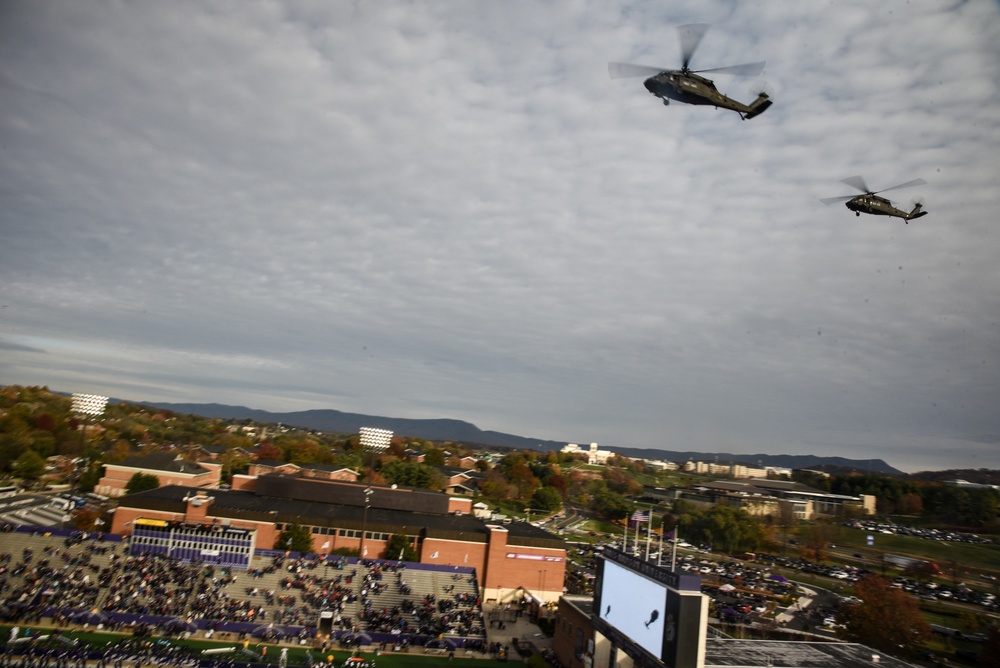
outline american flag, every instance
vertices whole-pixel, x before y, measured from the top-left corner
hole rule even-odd
[[[636,510],[631,517],[631,521],[637,523],[644,522],[648,522],[650,518],[648,511]]]

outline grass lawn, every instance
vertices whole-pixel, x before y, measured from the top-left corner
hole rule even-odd
[[[954,562],[963,571],[972,576],[985,573],[1000,574],[1000,544],[976,544],[929,540],[921,538],[891,534],[873,534],[868,531],[841,527],[834,540],[835,544],[843,548],[849,547],[869,556],[877,556],[881,553],[897,554],[922,558],[937,563],[943,571],[948,571],[950,563]],[[874,535],[874,548],[867,548],[867,535]]]
[[[434,665],[448,664],[449,668],[499,668],[508,663],[491,659],[488,655],[475,652],[469,655],[463,650],[456,651],[455,658],[449,662],[446,655],[423,654],[419,649],[412,653],[385,653],[376,657],[374,653],[359,653],[361,657],[374,662],[377,668],[429,668]],[[127,634],[69,631],[64,629],[61,634],[65,637],[100,648],[130,640],[155,644],[165,640],[161,638],[139,639]],[[234,647],[240,649],[242,642],[221,642],[209,640],[179,639],[170,639],[165,641],[174,647],[187,647],[197,652],[207,649]],[[266,662],[276,665],[282,648],[287,646],[258,643],[255,638],[246,647],[257,656],[256,662],[262,662],[262,648],[267,647]],[[313,660],[319,661],[332,654],[336,665],[340,666],[354,653],[342,648],[336,647],[322,655],[318,649],[312,649]],[[288,666],[308,666],[308,649],[300,646],[288,646]],[[9,637],[11,625],[0,625],[0,644]],[[237,652],[225,655],[238,660],[252,660],[248,655]],[[53,629],[41,627],[35,629],[45,635],[51,634]],[[520,658],[511,648],[510,660],[520,662]],[[28,626],[21,624],[22,634]]]

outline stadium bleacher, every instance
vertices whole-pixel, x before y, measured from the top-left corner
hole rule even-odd
[[[0,533],[0,619],[5,621],[95,627],[112,630],[147,629],[153,634],[229,638],[255,637],[274,642],[329,643],[390,650],[410,647],[484,649],[486,637],[479,588],[472,568],[383,560],[264,551],[254,556],[248,571],[131,553],[118,536],[5,524]],[[320,613],[333,612],[329,634],[319,633]]]

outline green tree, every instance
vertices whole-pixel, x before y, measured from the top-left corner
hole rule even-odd
[[[444,478],[434,467],[424,463],[395,460],[386,464],[380,472],[387,482],[403,486],[442,490],[446,484]]]
[[[901,589],[893,588],[888,580],[876,575],[869,575],[859,579],[854,585],[854,594],[858,601],[841,606],[836,619],[842,626],[840,634],[844,639],[894,654],[901,652],[911,656],[930,635],[930,626],[920,613],[917,599]]]
[[[35,481],[45,472],[46,460],[39,454],[32,449],[27,449],[13,462],[13,469],[16,476],[28,481]]]
[[[308,528],[296,523],[286,525],[284,530],[279,533],[275,541],[274,549],[298,552],[303,553],[309,553],[313,552],[312,539],[312,534]]]
[[[416,549],[412,545],[410,537],[403,534],[393,534],[387,543],[385,554],[385,558],[411,562],[419,562],[419,555]]]
[[[757,520],[744,510],[725,506],[716,506],[704,511],[697,511],[684,514],[678,518],[682,534],[693,542],[710,544],[714,550],[731,553],[748,552],[756,551],[764,539],[765,535],[763,528]]]
[[[531,508],[548,511],[554,511],[559,510],[562,506],[562,498],[558,491],[552,486],[544,486],[535,491],[530,501]]]
[[[444,466],[445,462],[444,451],[436,448],[430,448],[424,451],[424,463],[430,466]]]
[[[601,481],[595,481],[591,497],[591,509],[600,516],[609,520],[621,520],[627,517],[631,511],[631,505],[624,496],[611,490]]]
[[[92,492],[94,488],[98,483],[104,474],[104,467],[98,462],[91,462],[89,466],[79,478],[78,485],[81,491],[86,492]]]
[[[156,475],[137,472],[131,477],[126,485],[126,494],[133,494],[157,488],[160,486],[158,477]]]

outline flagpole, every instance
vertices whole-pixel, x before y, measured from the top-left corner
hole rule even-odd
[[[662,565],[663,545],[663,535],[665,527],[661,525],[661,530],[659,540],[659,545],[658,556],[657,561],[658,561],[657,565],[660,566]]]
[[[649,560],[650,552],[651,530],[653,514],[652,506],[651,505],[647,526],[647,530],[646,551],[645,560],[648,561]]]
[[[673,538],[674,542],[673,543],[671,563],[671,571],[676,571],[676,560],[677,544],[679,541],[679,525],[675,525]]]

